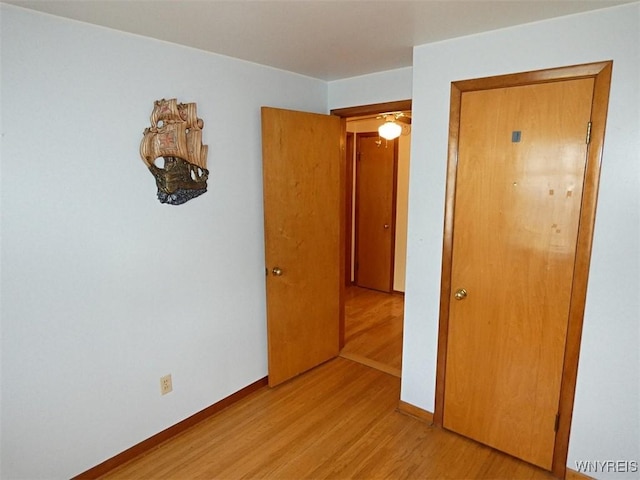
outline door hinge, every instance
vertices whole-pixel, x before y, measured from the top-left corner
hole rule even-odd
[[[560,413],[556,414],[555,421],[554,430],[556,433],[559,429],[560,417]]]
[[[590,143],[591,135],[592,123],[593,122],[589,121],[587,127],[586,140],[586,144],[588,144]]]

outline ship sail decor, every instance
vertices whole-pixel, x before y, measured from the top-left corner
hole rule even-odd
[[[197,118],[196,103],[177,103],[176,99],[156,100],[150,119],[151,126],[145,129],[140,147],[141,157],[155,178],[158,190],[157,197],[160,202],[175,205],[182,204],[206,192],[209,172],[206,167],[208,147],[202,144],[203,119]],[[156,162],[161,156],[164,161],[164,167],[157,166]]]

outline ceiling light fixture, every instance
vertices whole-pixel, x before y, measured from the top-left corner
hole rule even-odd
[[[379,135],[387,140],[392,140],[399,137],[402,132],[402,126],[397,123],[392,119],[388,119],[379,127],[378,131]]]

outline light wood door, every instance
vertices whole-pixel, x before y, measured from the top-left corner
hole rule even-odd
[[[338,355],[340,319],[343,314],[344,273],[344,182],[343,121],[338,117],[262,107],[263,182],[264,188],[266,284],[269,375],[269,385],[274,386]]]
[[[380,140],[378,134],[357,134],[356,188],[356,265],[355,282],[358,286],[391,293],[393,286],[393,275],[395,236],[395,191],[397,166],[397,141]]]
[[[568,320],[570,307],[587,151],[586,137],[590,119],[594,86],[593,77],[531,85],[462,92],[453,231],[451,279],[443,422],[445,427],[546,469],[552,467]]]

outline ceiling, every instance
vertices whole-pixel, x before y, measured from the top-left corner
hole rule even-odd
[[[273,1],[238,0],[232,1],[200,0],[1,0],[7,3],[51,14],[246,60],[329,81],[381,71],[411,66],[413,46],[612,6],[634,0],[520,0],[516,1],[474,0],[428,0],[414,1],[392,0],[381,1],[363,0],[303,0]]]

